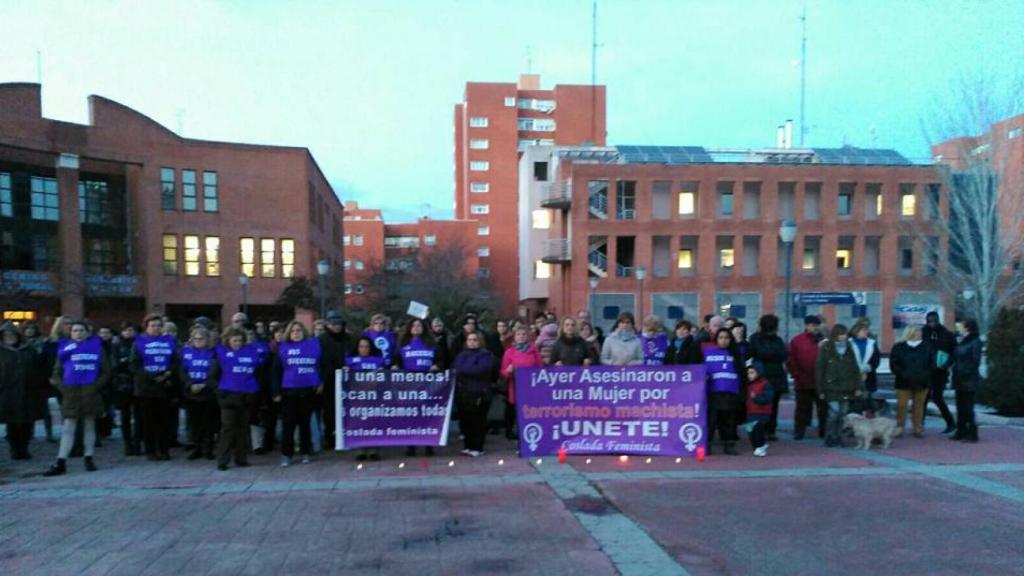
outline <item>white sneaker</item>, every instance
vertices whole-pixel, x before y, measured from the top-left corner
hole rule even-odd
[[[283,467],[288,467],[292,465],[292,461],[291,457],[283,456],[281,460],[280,466]]]
[[[474,458],[476,458],[481,456],[485,453],[482,451],[470,450],[469,452],[468,450],[468,455]]]
[[[308,455],[303,455],[301,461],[302,464],[310,464],[312,461],[311,457]]]
[[[767,445],[765,445],[755,449],[753,453],[755,457],[762,457],[766,456],[767,452]]]
[[[472,451],[468,449],[463,449],[459,452],[464,455],[471,456],[473,451]]]

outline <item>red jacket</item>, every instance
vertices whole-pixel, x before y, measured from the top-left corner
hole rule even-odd
[[[500,373],[500,377],[506,379],[508,384],[508,402],[513,405],[515,401],[515,378],[508,375],[508,366],[523,367],[540,367],[544,366],[540,353],[534,345],[530,344],[524,352],[518,351],[514,344],[506,349],[501,362]]]
[[[815,377],[815,369],[818,353],[818,347],[820,339],[806,332],[802,332],[790,341],[787,367],[793,379],[797,390],[812,390],[816,388]]]
[[[762,376],[747,385],[746,412],[749,420],[765,420],[771,417],[772,410],[772,402],[774,390],[766,378]]]

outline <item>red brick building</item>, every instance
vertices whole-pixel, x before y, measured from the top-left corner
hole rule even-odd
[[[520,298],[533,307],[568,314],[588,307],[597,324],[609,329],[619,311],[659,315],[669,326],[682,317],[695,322],[706,313],[738,316],[754,330],[758,316],[773,311],[783,319],[786,261],[779,230],[782,220],[795,220],[798,230],[793,246],[791,335],[802,328],[799,319],[806,313],[822,313],[829,321],[850,324],[856,317],[867,316],[887,347],[893,343],[893,315],[909,305],[942,306],[946,300],[933,279],[945,263],[925,260],[927,251],[915,249],[915,233],[947,205],[934,166],[915,166],[892,150],[818,149],[715,150],[696,147],[621,146],[608,148],[532,147],[522,159],[521,174],[531,174],[539,162],[548,167],[546,177],[521,180],[521,218],[520,235],[522,273],[533,275],[520,283]],[[946,239],[937,232],[928,241],[943,244]],[[646,275],[641,283],[637,273],[641,267]]]
[[[353,201],[345,201],[345,233],[343,239],[345,247],[345,307],[363,307],[366,302],[364,295],[368,289],[366,283],[372,275],[381,271],[400,270],[410,267],[417,258],[432,251],[459,249],[465,251],[466,258],[462,259],[465,274],[472,276],[478,274],[479,266],[476,241],[479,223],[474,220],[439,220],[420,218],[414,223],[400,223],[388,224],[383,221],[380,210],[361,208]]]
[[[335,269],[342,264],[342,206],[308,149],[206,141],[181,137],[137,111],[96,95],[89,98],[89,124],[82,125],[42,118],[39,84],[4,84],[0,86],[0,262],[5,300],[0,306],[7,316],[51,317],[60,314],[106,322],[141,318],[146,312],[159,312],[183,321],[202,314],[224,322],[244,304],[240,276],[247,276],[246,303],[254,318],[288,318],[294,311],[272,305],[292,276],[316,277],[316,263],[325,258]]]
[[[481,255],[480,274],[491,278],[505,314],[513,312],[518,302],[516,291],[518,280],[517,253],[519,156],[530,144],[604,146],[606,138],[605,109],[605,86],[557,85],[552,90],[541,90],[539,75],[524,74],[517,83],[466,83],[463,102],[455,105],[455,217],[459,220],[479,220],[478,243]]]

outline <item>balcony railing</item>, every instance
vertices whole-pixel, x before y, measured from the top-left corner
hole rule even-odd
[[[545,241],[544,252],[541,261],[548,263],[565,263],[571,261],[570,252],[570,244],[568,239],[550,239]]]
[[[549,208],[566,210],[570,208],[572,192],[570,181],[563,181],[559,182],[553,182],[546,185],[542,191],[542,195],[540,205],[545,208]]]
[[[607,211],[607,195],[599,193],[591,193],[589,196],[589,211],[598,218],[603,219],[607,219],[608,212]]]

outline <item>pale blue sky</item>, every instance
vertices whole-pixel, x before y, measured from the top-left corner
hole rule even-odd
[[[497,0],[142,2],[0,0],[0,82],[36,81],[36,50],[43,51],[43,110],[48,117],[85,123],[87,94],[98,94],[122,102],[177,131],[180,112],[185,137],[309,147],[341,197],[384,208],[388,218],[409,219],[428,210],[435,218],[452,215],[452,114],[466,81],[513,81],[527,68],[527,46],[545,85],[590,82],[591,0]],[[800,0],[693,1],[599,0],[598,82],[608,86],[608,143],[754,147],[774,144],[774,126],[799,113]],[[1024,70],[1024,0],[846,0],[808,2],[808,146],[889,146],[912,158],[928,157],[921,121],[945,98],[951,83],[963,74],[1007,78]]]

